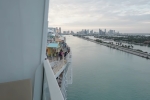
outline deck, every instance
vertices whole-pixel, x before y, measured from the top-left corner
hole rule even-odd
[[[54,73],[54,75],[56,75],[58,71],[59,72],[63,67],[63,66],[67,64],[68,56],[71,54],[67,54],[67,56],[62,58],[61,61],[59,57],[54,57],[48,58]]]

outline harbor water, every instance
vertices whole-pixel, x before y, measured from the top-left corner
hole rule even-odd
[[[71,47],[72,53],[73,79],[73,84],[68,86],[67,90],[68,98],[67,100],[150,100],[150,78],[149,80],[150,74],[150,60],[134,55],[125,52],[110,48],[88,41],[69,35],[66,36],[68,45]]]

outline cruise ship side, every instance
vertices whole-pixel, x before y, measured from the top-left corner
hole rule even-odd
[[[65,37],[64,37],[59,34],[54,33],[52,34],[48,32],[48,18],[49,0],[0,0],[0,58],[0,100],[66,100],[67,98],[66,88],[68,84],[72,84],[72,71],[71,60],[72,56],[71,52],[71,48],[67,45]]]

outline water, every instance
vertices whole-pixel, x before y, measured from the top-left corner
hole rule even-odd
[[[149,36],[150,36],[150,34],[148,35],[144,35],[148,37]]]
[[[68,86],[67,90],[68,98],[67,100],[150,100],[150,78],[149,80],[150,74],[150,60],[143,58],[130,54],[114,49],[109,48],[104,46],[93,43],[76,37],[70,36],[66,36],[67,40],[67,43],[71,46],[73,57],[72,61],[73,71],[73,84]]]
[[[145,52],[146,52],[150,53],[150,47],[146,46],[135,45],[133,44],[131,45],[135,48],[132,49],[139,49]],[[101,39],[102,41],[107,42],[114,42],[112,43],[116,44],[116,42],[112,40],[105,39]],[[86,36],[89,37],[91,39],[97,39],[93,37],[95,36]],[[124,45],[130,45],[132,44],[125,43],[121,43]]]

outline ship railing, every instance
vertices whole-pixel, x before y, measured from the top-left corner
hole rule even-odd
[[[69,60],[70,53],[69,52],[66,56],[65,58],[64,56],[64,61],[66,64]]]
[[[53,59],[48,59],[44,62],[44,66],[46,79],[46,82],[47,86],[46,84],[44,89],[46,89],[42,91],[44,91],[44,97],[47,98],[49,98],[49,96],[47,97],[47,94],[49,94],[51,99],[49,100],[64,100],[64,99],[66,100],[67,96],[65,87],[66,87],[68,82],[67,81],[68,78],[66,77],[66,73],[68,77],[69,74],[69,76],[70,78],[70,74],[72,76],[70,73],[68,74],[68,64],[70,64],[69,61],[70,63],[71,52],[67,54],[65,58],[64,56],[61,61],[59,58],[59,60]],[[59,87],[59,85],[57,81],[56,80],[56,79],[64,70],[65,74],[63,74],[63,77],[61,87]],[[56,94],[51,90],[55,89],[53,88],[55,87],[57,90],[58,94],[56,92]],[[60,99],[53,99],[58,97],[52,96],[55,94],[56,96],[59,94],[59,98],[62,98]],[[44,99],[42,100],[46,100],[48,99]],[[51,85],[54,85],[54,87],[53,86]],[[55,86],[54,84],[55,82]],[[61,94],[60,92],[61,90]],[[48,90],[50,91],[47,91]]]
[[[68,61],[67,65],[68,67],[67,68],[65,78],[66,76],[66,85],[71,84],[72,84],[73,77],[72,76],[72,68],[71,64],[72,56],[72,52],[71,50],[67,58],[67,63]]]
[[[44,81],[43,85],[44,83],[43,90],[43,100],[64,100],[63,94],[62,93],[56,80],[56,78],[54,74],[51,66],[48,60],[45,60],[44,63]]]
[[[53,57],[48,57],[50,63],[52,67],[53,68],[58,66],[63,65],[67,63],[68,63],[70,55],[70,53],[68,53],[65,57],[63,56],[61,60],[60,57],[56,56],[58,57],[51,56]]]
[[[55,75],[56,75],[56,74],[65,64],[63,60],[63,59],[55,63],[53,67],[52,68]]]
[[[66,86],[66,81],[65,83],[66,77],[65,78],[66,71],[64,69],[63,76],[61,84],[61,90],[62,94],[65,99],[67,98],[66,89],[65,84]]]

